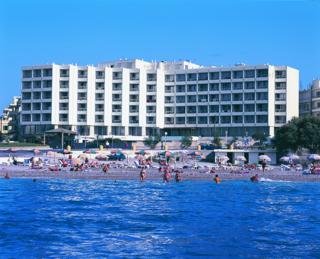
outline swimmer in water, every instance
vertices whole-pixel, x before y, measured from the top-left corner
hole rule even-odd
[[[171,176],[169,170],[170,169],[165,169],[165,171],[163,175],[163,181],[165,182],[169,182]]]
[[[144,181],[146,177],[146,170],[143,168],[140,172],[140,181]]]
[[[220,184],[221,182],[221,180],[219,176],[218,175],[217,173],[214,178],[214,180],[216,184]]]
[[[176,182],[180,182],[182,180],[181,173],[179,170],[177,170],[175,176],[175,180]]]
[[[258,174],[256,174],[249,179],[253,182],[259,182],[259,179]]]
[[[4,179],[10,179],[10,177],[7,171],[4,177]]]

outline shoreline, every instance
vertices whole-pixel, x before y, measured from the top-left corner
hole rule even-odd
[[[92,170],[75,172],[69,171],[60,171],[54,172],[43,169],[28,169],[20,167],[13,168],[11,167],[2,167],[0,170],[0,178],[3,178],[7,172],[11,179],[19,178],[32,179],[72,179],[95,180],[135,180],[140,181],[139,176],[140,170],[131,168],[123,169],[111,168],[106,174],[100,170]],[[218,174],[222,181],[249,180],[251,176],[258,174],[262,182],[275,181],[306,182],[320,182],[320,175],[304,175],[300,172],[273,170],[264,173],[258,170],[254,170],[247,173],[233,173],[223,170],[218,170],[213,174],[202,172],[195,170],[185,170],[182,174],[182,181],[212,181],[215,174]],[[159,173],[157,169],[152,169],[147,170],[147,176],[145,181],[152,180],[158,180],[162,181],[162,173]],[[174,174],[172,174],[171,181],[174,181]]]

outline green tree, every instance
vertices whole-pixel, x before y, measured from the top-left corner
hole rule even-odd
[[[158,135],[153,136],[149,136],[144,140],[144,144],[152,149],[161,141],[161,136],[157,134]]]
[[[184,136],[181,140],[181,145],[183,148],[187,148],[191,146],[192,142],[192,137],[190,136]]]
[[[305,148],[309,149],[310,152],[320,152],[320,118],[309,116],[311,117],[296,118],[292,119],[289,123],[283,126],[277,130],[274,139],[274,143],[278,152],[283,153],[290,151],[294,152],[300,149]]]
[[[262,131],[259,131],[255,132],[252,136],[253,139],[260,142],[261,144],[267,140],[265,133],[261,132]]]

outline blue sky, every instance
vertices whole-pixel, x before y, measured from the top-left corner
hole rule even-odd
[[[187,59],[203,65],[230,65],[241,62],[248,64],[262,64],[289,65],[299,69],[302,86],[305,87],[313,78],[320,77],[320,24],[319,20],[320,0],[199,0],[125,0],[45,0],[2,0],[0,4],[0,110],[9,103],[13,95],[20,95],[20,72],[23,65],[58,63],[96,64],[102,61],[124,58],[141,58],[147,60],[176,60]]]

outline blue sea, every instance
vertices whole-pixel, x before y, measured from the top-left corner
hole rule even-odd
[[[179,258],[202,257],[235,258],[288,258],[297,257],[320,258],[320,183],[267,182],[255,184],[248,181],[226,181],[219,185],[206,181],[189,181],[165,184],[159,181],[147,181],[143,183],[136,181],[74,180],[46,180],[18,179],[4,180],[0,179],[0,258],[99,258],[103,257],[120,258]]]

